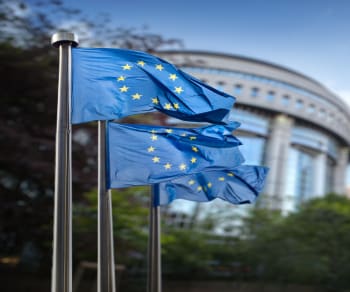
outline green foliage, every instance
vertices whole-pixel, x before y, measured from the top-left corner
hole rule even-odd
[[[145,258],[147,246],[148,232],[148,204],[150,192],[149,187],[136,187],[117,190],[112,191],[112,200],[114,239],[117,262],[133,268],[137,265],[145,265]],[[81,255],[75,260],[87,260],[96,261],[97,241],[96,243],[97,233],[97,191],[92,191],[84,195],[84,201],[75,205],[74,210],[74,228],[75,236],[78,240],[76,244],[77,254]],[[86,253],[82,253],[78,251],[86,251]]]
[[[349,288],[348,276],[350,271],[350,252],[348,248],[350,241],[350,201],[345,197],[332,194],[322,198],[314,199],[306,203],[296,212],[284,217],[271,214],[266,210],[257,210],[253,212],[247,222],[245,233],[248,237],[246,254],[248,263],[255,267],[257,279],[285,283],[295,283],[319,285],[327,288],[331,291],[343,291],[342,289]]]
[[[99,18],[99,24],[93,19],[87,18],[76,9],[67,7],[59,0],[47,0],[29,3],[20,0],[8,1],[0,0],[0,83],[2,90],[0,96],[1,149],[0,156],[0,198],[1,202],[0,217],[0,257],[9,255],[20,257],[27,246],[34,246],[33,250],[37,251],[33,257],[40,262],[40,269],[49,276],[52,256],[52,226],[54,170],[57,93],[58,51],[50,45],[51,33],[62,29],[61,23],[72,23],[64,29],[70,29],[79,35],[81,45],[98,43],[100,45],[114,45],[101,40],[118,40],[114,44],[120,47],[144,50],[156,50],[165,45],[175,46],[181,42],[151,33],[144,29],[113,27],[107,16]],[[80,208],[83,194],[96,186],[97,171],[96,167],[97,139],[97,130],[94,123],[73,126],[73,198],[75,204],[79,205],[77,211],[88,216],[80,219],[81,231],[85,229],[86,241],[82,242],[77,236],[74,244],[85,246],[88,249],[79,249],[80,258],[95,253],[96,241],[95,228],[91,228],[94,217],[94,210]],[[87,138],[83,144],[74,134],[81,133]],[[124,227],[125,236],[133,237],[134,233],[129,234]],[[131,121],[142,122],[143,117]],[[127,222],[132,228],[133,222]]]

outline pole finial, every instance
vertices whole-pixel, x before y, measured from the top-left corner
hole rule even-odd
[[[52,35],[51,42],[51,43],[54,47],[58,47],[62,44],[65,43],[69,43],[74,47],[76,47],[78,45],[79,41],[78,42],[78,37],[76,34],[69,32],[61,31],[63,32],[58,32]]]

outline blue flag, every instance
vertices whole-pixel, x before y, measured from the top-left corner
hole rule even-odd
[[[108,151],[107,163],[108,163],[107,188],[117,188],[138,185],[144,185],[162,182],[177,177],[212,169],[223,169],[229,167],[233,167],[242,164],[244,160],[237,146],[241,145],[240,141],[231,134],[232,130],[238,126],[238,122],[227,126],[216,125],[194,129],[168,128],[155,126],[130,125],[113,123],[109,123],[107,139]]]
[[[267,167],[244,165],[243,165],[230,169],[222,170],[206,171],[199,173],[174,179],[166,182],[160,183],[158,189],[159,205],[164,205],[168,204],[175,199],[182,199],[200,202],[207,202],[217,198],[227,201],[233,204],[238,204],[253,203],[263,188],[268,171]]]
[[[169,115],[183,120],[221,124],[226,123],[228,114],[234,103],[235,98],[211,87],[178,69],[171,64],[157,57],[142,52],[118,49],[92,48],[72,48],[72,124],[100,120],[112,120],[131,115],[149,112],[158,110]]]

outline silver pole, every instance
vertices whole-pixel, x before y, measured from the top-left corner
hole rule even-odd
[[[115,273],[114,256],[113,233],[112,205],[111,198],[111,190],[106,190],[106,141],[107,121],[98,121],[98,292],[115,292]]]
[[[151,191],[150,214],[149,231],[148,254],[148,271],[147,292],[162,292],[161,271],[161,260],[160,225],[160,216],[159,195],[159,184],[153,184]]]
[[[59,48],[59,70],[58,93],[57,119],[56,138],[55,171],[54,219],[53,234],[53,254],[52,281],[51,292],[72,292],[72,207],[71,152],[71,123],[70,119],[71,87],[71,47],[78,45],[77,36],[72,33],[64,32],[53,34],[51,41],[52,45]]]

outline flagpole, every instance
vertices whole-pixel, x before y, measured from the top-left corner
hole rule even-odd
[[[58,92],[56,139],[55,170],[54,216],[53,237],[53,254],[52,275],[51,292],[72,292],[72,206],[71,151],[71,122],[70,118],[71,98],[71,46],[78,46],[78,39],[75,34],[68,32],[59,32],[52,36],[51,43],[54,47],[59,48],[59,69]]]
[[[115,292],[115,272],[114,255],[113,232],[112,204],[111,199],[111,190],[107,190],[106,183],[106,161],[107,157],[106,153],[107,121],[98,121],[98,292]]]
[[[149,231],[148,254],[148,271],[147,288],[147,292],[162,292],[161,273],[161,254],[160,231],[160,217],[159,194],[159,184],[154,184],[151,188],[150,213]]]

